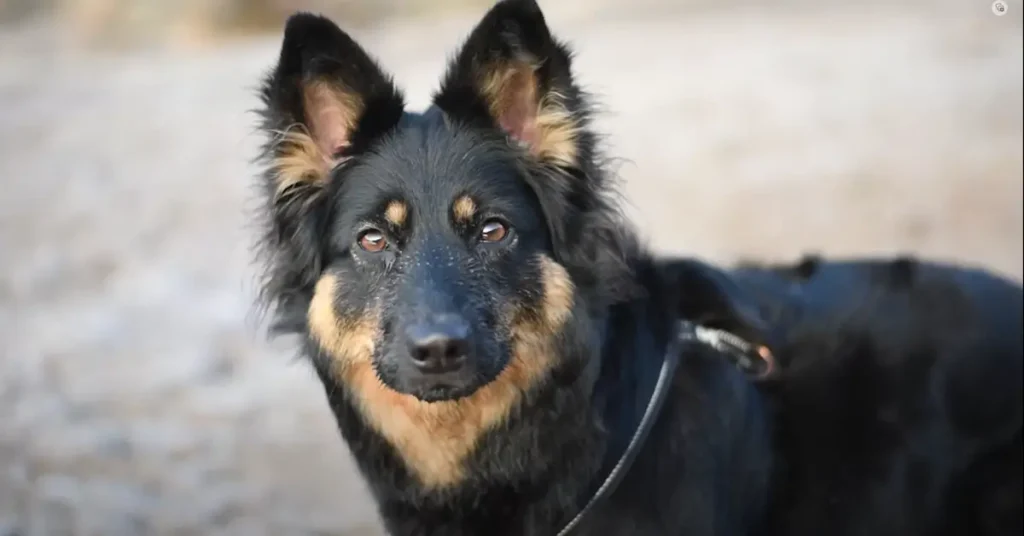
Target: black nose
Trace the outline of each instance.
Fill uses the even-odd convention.
[[[452,372],[462,367],[469,352],[469,326],[462,318],[446,314],[432,322],[414,325],[406,330],[411,358],[416,367],[425,373],[439,373]]]

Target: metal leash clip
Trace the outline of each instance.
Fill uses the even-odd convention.
[[[681,338],[685,341],[696,341],[711,347],[730,356],[738,368],[758,379],[763,379],[775,372],[775,358],[767,346],[754,344],[730,332],[724,330],[693,324],[687,321],[683,321],[685,329],[681,330]]]

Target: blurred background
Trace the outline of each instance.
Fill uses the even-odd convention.
[[[0,0],[0,424],[0,535],[378,535],[376,516],[329,415],[319,383],[294,354],[292,340],[269,342],[254,311],[250,211],[254,209],[255,87],[276,56],[283,20],[293,9],[312,9],[331,14],[393,72],[415,108],[425,105],[449,55],[491,2],[478,0]],[[996,17],[990,0],[733,0],[550,0],[540,2],[555,33],[576,46],[578,78],[599,97],[604,112],[597,125],[608,137],[635,221],[656,248],[727,263],[745,257],[787,261],[806,251],[840,256],[908,253],[983,266],[1019,280],[1022,274],[1022,2],[1006,1],[1006,14]]]

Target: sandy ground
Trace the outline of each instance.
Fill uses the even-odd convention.
[[[253,88],[276,54],[277,35],[197,52],[69,53],[41,29],[0,30],[0,402],[0,535],[378,535],[375,516],[333,425],[319,387],[308,368],[294,359],[290,340],[268,343],[251,308],[253,283],[247,211],[254,207],[250,161],[256,144]],[[807,250],[840,255],[908,252],[983,265],[1017,278],[1022,276],[1022,8],[1017,0],[1006,17],[993,16],[987,0],[937,1],[836,8],[836,2],[789,2],[800,6],[772,12],[748,7],[756,2],[706,3],[684,10],[649,7],[589,12],[570,3],[549,12],[549,23],[577,47],[579,76],[608,110],[599,123],[617,157],[632,211],[654,247],[724,261],[745,257],[787,259]],[[417,107],[424,103],[452,46],[469,30],[476,14],[439,21],[398,22],[353,32],[395,73]]]

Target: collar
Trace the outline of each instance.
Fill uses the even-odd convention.
[[[744,372],[759,380],[765,379],[775,371],[775,360],[766,346],[753,344],[727,331],[702,326],[684,320],[679,322],[675,336],[669,340],[657,380],[644,414],[626,449],[603,482],[580,512],[556,535],[569,536],[580,526],[584,519],[600,505],[617,487],[628,472],[655,423],[670,390],[670,384],[680,360],[683,347],[695,344],[709,346],[722,353]]]

